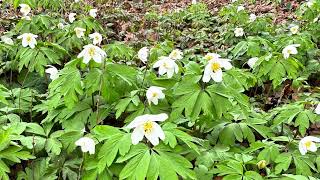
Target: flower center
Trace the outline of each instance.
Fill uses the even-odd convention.
[[[173,57],[176,57],[178,54],[175,50],[173,53]]]
[[[308,149],[311,147],[312,143],[312,141],[308,141],[304,143],[305,147]]]
[[[152,121],[148,121],[143,125],[144,131],[144,132],[148,134],[151,133],[152,129],[153,129],[153,125]]]
[[[164,68],[168,69],[169,68],[169,64],[166,62],[164,62],[163,65]]]
[[[211,69],[215,72],[219,70],[220,70],[221,67],[220,64],[215,62],[216,63],[212,63],[211,68]]]
[[[156,97],[157,95],[156,91],[155,93],[154,91],[152,94],[152,97]]]
[[[90,49],[89,47],[88,53],[90,56],[94,56],[95,54],[95,48],[91,47]]]
[[[287,54],[289,54],[293,53],[292,52],[291,48],[290,50],[289,48],[287,52],[289,53]]]
[[[208,55],[204,58],[209,61],[213,59],[213,56],[209,55]]]
[[[26,41],[30,43],[32,39],[30,36],[27,36],[26,39]]]

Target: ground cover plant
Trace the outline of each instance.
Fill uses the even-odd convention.
[[[79,0],[73,1],[53,0],[1,0],[0,8],[0,179],[39,180],[67,179],[74,180],[80,179],[89,180],[101,179],[160,180],[190,179],[199,180],[258,180],[262,179],[313,180],[320,178],[320,158],[317,149],[320,143],[320,105],[319,22],[320,0],[297,1],[244,1],[240,0],[224,1],[183,1],[175,2],[145,1],[91,1]]]

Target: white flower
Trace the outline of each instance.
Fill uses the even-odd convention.
[[[81,151],[84,152],[89,152],[89,154],[94,154],[95,152],[95,144],[94,140],[88,137],[83,137],[81,138],[75,142],[76,147],[77,146],[80,146],[81,147]]]
[[[179,49],[176,49],[174,50],[170,53],[169,58],[171,58],[173,60],[179,60],[183,58],[182,55],[183,55],[183,51],[182,53]]]
[[[96,14],[98,10],[96,9],[92,9],[89,11],[89,15],[94,18],[98,15]]]
[[[159,98],[160,99],[164,99],[165,98],[165,94],[161,91],[165,89],[165,88],[154,86],[150,86],[146,93],[147,100],[148,98],[148,103],[151,104],[151,102],[155,105],[159,104],[158,103]]]
[[[74,30],[76,34],[77,37],[80,38],[84,36],[84,32],[87,30],[82,28],[77,27],[75,28],[74,29]]]
[[[232,68],[232,66],[229,59],[223,59],[217,58],[219,59],[214,59],[209,61],[209,62],[206,66],[204,72],[203,78],[203,82],[209,82],[211,78],[212,79],[216,82],[221,82],[222,80],[222,76],[223,76],[222,72],[222,68],[228,70]]]
[[[314,17],[313,23],[316,23],[318,21],[318,17],[316,17],[315,19]]]
[[[298,46],[299,48],[300,44],[291,44],[293,45],[289,45],[284,48],[282,52],[283,55],[285,59],[289,58],[290,54],[296,54],[298,53],[297,48]]]
[[[196,4],[198,2],[196,0],[192,0],[192,4]]]
[[[99,33],[95,32],[95,33],[89,35],[89,38],[92,39],[93,39],[93,44],[96,45],[100,45],[100,44],[102,41],[102,35]]]
[[[1,41],[5,43],[5,44],[12,45],[14,44],[13,40],[9,37],[5,36],[1,36]]]
[[[304,155],[308,152],[306,151],[316,152],[317,150],[316,144],[313,142],[320,142],[320,139],[316,137],[312,136],[307,136],[303,138],[302,138],[299,143],[299,150],[302,155]]]
[[[233,0],[231,1],[232,3],[237,2],[237,0]]]
[[[130,129],[134,128],[134,129],[131,135],[132,144],[137,144],[142,140],[144,136],[150,141],[153,146],[155,146],[159,144],[159,137],[162,141],[163,140],[165,139],[165,135],[163,131],[160,126],[155,122],[158,121],[164,121],[168,118],[167,114],[163,113],[157,115],[153,115],[147,114],[140,116],[136,117],[126,128]]]
[[[178,65],[175,62],[175,61],[168,57],[165,57],[163,56],[159,58],[161,59],[157,61],[153,66],[153,68],[158,68],[159,66],[159,75],[163,75],[163,74],[167,73],[167,77],[170,78],[172,77],[174,73],[178,73],[179,69]]]
[[[44,71],[50,75],[50,79],[53,80],[57,79],[59,76],[57,68],[53,67],[55,66],[47,65],[50,67]]]
[[[237,8],[237,12],[241,11],[245,9],[243,6],[238,6]]]
[[[317,114],[320,114],[320,104],[318,104],[315,110],[316,115]]]
[[[30,16],[24,16],[20,19],[23,19],[29,21],[31,20]]]
[[[307,7],[311,8],[313,6],[314,2],[314,0],[310,0],[306,3]]]
[[[146,47],[141,48],[138,52],[138,58],[144,63],[145,63],[149,60],[147,59],[148,57],[149,49]]]
[[[251,69],[252,68],[253,68],[255,64],[259,59],[258,57],[252,57],[254,58],[250,58],[247,63]]]
[[[75,3],[77,3],[81,0],[74,0]]]
[[[64,28],[64,24],[62,23],[58,23],[57,27],[60,29],[63,29]]]
[[[37,42],[35,38],[39,37],[38,36],[31,33],[25,33],[21,35],[16,38],[21,39],[22,39],[22,46],[25,47],[29,46],[29,47],[33,49],[33,47],[34,49],[36,44],[37,46]]]
[[[256,15],[252,13],[253,14],[250,14],[249,20],[250,22],[254,22],[256,19]]]
[[[20,8],[20,12],[21,12],[23,16],[26,16],[30,13],[31,9],[29,5],[25,4],[19,4]]]
[[[244,35],[244,33],[243,28],[235,28],[234,32],[236,37],[240,37]]]
[[[68,16],[69,22],[72,23],[76,20],[75,19],[76,13],[70,13]]]
[[[215,60],[219,59],[221,56],[219,54],[213,53],[207,53],[204,58],[204,59],[208,61]]]
[[[90,44],[83,46],[83,48],[84,48],[77,57],[79,58],[83,57],[83,61],[86,65],[92,58],[95,62],[100,63],[101,63],[103,58],[106,56],[106,53],[100,48],[94,45]]]
[[[292,25],[290,28],[290,32],[293,34],[297,34],[299,30],[299,26],[295,25]]]

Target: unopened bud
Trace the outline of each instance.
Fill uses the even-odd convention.
[[[260,160],[257,164],[258,168],[261,169],[265,168],[267,164],[268,163],[264,160]]]

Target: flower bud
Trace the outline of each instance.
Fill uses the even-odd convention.
[[[260,160],[257,164],[258,168],[261,169],[265,168],[267,164],[268,163],[264,160]]]

